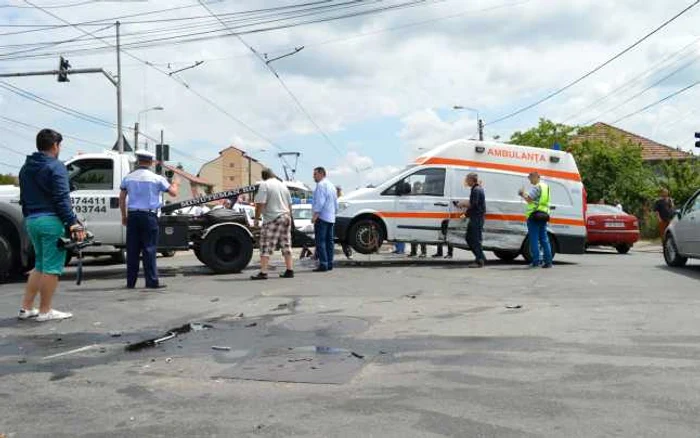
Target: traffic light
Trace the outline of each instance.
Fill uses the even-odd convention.
[[[695,132],[695,139],[696,137],[695,147],[699,147],[700,149],[700,132]]]
[[[156,173],[162,176],[162,163],[168,161],[169,161],[169,144],[156,144]]]
[[[58,82],[69,82],[68,74],[68,70],[72,67],[71,66],[68,60],[61,56],[60,58],[58,78]]]

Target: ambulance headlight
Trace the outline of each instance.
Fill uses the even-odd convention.
[[[338,211],[342,211],[346,210],[349,206],[349,203],[345,202],[339,202],[338,205]]]

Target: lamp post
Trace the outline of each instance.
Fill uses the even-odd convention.
[[[483,126],[484,128],[483,120],[480,118],[478,109],[460,105],[454,105],[453,108],[455,110],[464,110],[471,111],[476,113],[478,133],[479,141],[483,141]]]
[[[135,124],[134,131],[134,150],[138,150],[138,143],[139,129],[140,119],[141,115],[150,111],[161,111],[165,109],[161,106],[154,106],[156,107],[149,108],[138,112],[137,116],[137,120]]]

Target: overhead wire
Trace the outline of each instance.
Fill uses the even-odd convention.
[[[493,125],[516,116],[541,104],[553,98],[576,85],[599,71],[632,50],[639,45],[689,11],[700,3],[700,0],[696,0],[678,13],[654,29],[635,41],[635,42],[613,56],[578,78],[564,86],[550,93],[534,102],[509,113],[485,124],[485,126]]]
[[[628,119],[648,110],[649,109],[658,105],[662,103],[691,89],[700,84],[700,80],[695,82],[672,93],[656,101],[613,121],[612,124],[615,124]]]

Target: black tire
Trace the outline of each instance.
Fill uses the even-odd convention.
[[[673,237],[671,234],[667,234],[664,240],[663,248],[663,252],[664,258],[666,262],[669,267],[682,267],[687,263],[688,259],[687,257],[683,257],[678,251],[677,246]]]
[[[246,230],[239,226],[233,225],[225,225],[214,229],[208,234],[201,244],[201,258],[208,267],[217,273],[238,273],[247,267],[252,258],[254,242]]]
[[[13,245],[11,239],[0,232],[0,279],[15,274],[17,270],[19,258],[19,249]]]
[[[117,264],[124,264],[126,263],[127,255],[126,249],[119,249],[119,251],[115,253],[111,256],[111,259],[112,263]]]
[[[202,256],[201,247],[201,243],[195,243],[193,247],[193,251],[196,257],[202,264],[206,264]]]
[[[627,254],[630,250],[632,248],[632,244],[628,244],[624,243],[626,244],[619,244],[615,246],[616,249],[619,254]]]
[[[493,252],[495,256],[499,259],[503,261],[510,262],[514,260],[520,255],[518,251],[496,250],[493,251]]]
[[[176,253],[176,251],[172,250],[168,251],[161,251],[160,253],[162,257],[169,258],[174,257]]]
[[[532,258],[530,252],[529,235],[524,241],[522,246],[521,253],[528,264],[532,263]],[[554,260],[556,253],[556,245],[552,234],[548,232],[548,236],[552,255],[552,259]]]
[[[361,254],[371,254],[377,252],[383,243],[384,238],[381,225],[376,220],[367,218],[368,219],[361,219],[351,225],[348,234],[348,244],[356,251]]]

